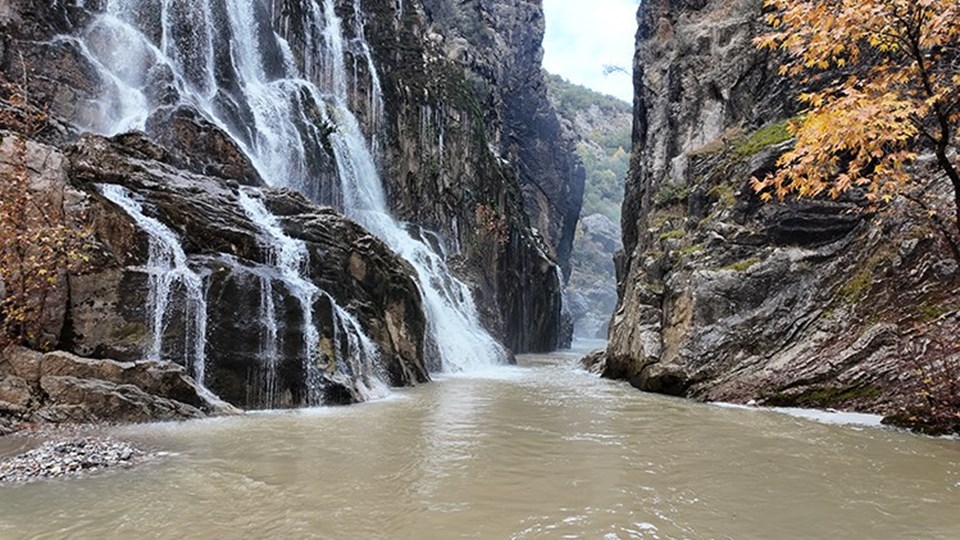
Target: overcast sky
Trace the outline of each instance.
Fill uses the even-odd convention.
[[[632,77],[623,73],[604,74],[604,65],[616,65],[631,70],[632,64],[638,0],[543,0],[546,22],[544,66],[547,71],[558,74],[571,81],[631,102],[633,98]]]

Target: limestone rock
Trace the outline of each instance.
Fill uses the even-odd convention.
[[[86,358],[60,351],[43,354],[20,347],[7,347],[0,355],[0,414],[24,420],[56,422],[137,422],[197,418],[209,415],[238,414],[239,410],[213,396],[207,391],[199,387],[182,366],[164,361],[119,362],[111,360]]]
[[[158,110],[147,120],[146,131],[151,138],[170,152],[171,156],[168,162],[172,165],[202,175],[234,180],[244,185],[261,187],[265,184],[251,161],[228,135],[205,119],[192,107],[181,105],[171,108]]]
[[[363,1],[367,36],[378,62],[383,90],[386,134],[382,150],[386,191],[397,216],[438,233],[452,266],[472,285],[483,320],[514,353],[555,350],[562,330],[561,292],[569,270],[569,258],[583,193],[583,170],[547,98],[541,67],[543,19],[542,5],[514,0],[450,2],[432,0],[404,2],[404,17],[397,17],[393,0]],[[374,113],[361,105],[360,116],[369,130]],[[562,266],[565,276],[559,281],[552,266]],[[360,96],[370,94],[361,79]]]
[[[207,353],[209,387],[226,400],[250,407],[267,406],[263,399],[266,339],[259,315],[265,302],[264,287],[268,287],[276,312],[283,315],[277,339],[282,357],[276,393],[270,406],[292,406],[305,403],[302,346],[306,329],[296,316],[298,303],[282,278],[268,270],[273,263],[267,240],[240,207],[238,189],[220,179],[197,175],[156,160],[164,150],[141,136],[130,134],[111,139],[86,135],[70,150],[74,181],[91,191],[92,221],[107,255],[98,268],[73,278],[70,347],[87,355],[103,351],[121,359],[136,359],[144,355],[148,337],[144,297],[149,288],[139,267],[147,257],[146,240],[124,213],[95,193],[94,184],[106,182],[122,185],[136,193],[160,219],[176,229],[193,264],[209,275]],[[309,279],[357,316],[381,350],[384,368],[392,385],[407,385],[428,380],[422,345],[425,326],[418,290],[412,279],[413,270],[394,255],[382,242],[331,209],[319,207],[293,191],[264,191],[265,203],[278,217],[287,235],[305,242],[310,255]],[[360,390],[340,379],[330,382],[328,397],[338,402],[362,400]],[[328,315],[315,322],[331,340],[337,331]],[[320,298],[314,310],[319,314],[329,314],[332,308],[328,298]],[[366,269],[359,275],[355,269],[360,264]],[[333,367],[333,357],[321,361]],[[179,327],[169,324],[171,333]]]
[[[749,186],[750,178],[768,173],[791,143],[782,120],[793,114],[795,87],[777,75],[777,61],[751,44],[763,21],[760,3],[749,0],[650,0],[640,4],[635,71],[636,104],[634,162],[627,184],[623,216],[624,249],[618,258],[618,303],[602,368],[606,376],[626,379],[642,390],[713,400],[779,405],[846,408],[891,415],[910,407],[927,390],[917,372],[960,363],[960,353],[948,344],[960,328],[953,314],[960,298],[955,278],[935,271],[947,252],[910,205],[899,200],[878,220],[855,193],[841,199],[763,204]],[[917,353],[915,343],[922,343],[926,353]],[[931,174],[919,165],[915,174]],[[948,196],[932,188],[930,196]]]

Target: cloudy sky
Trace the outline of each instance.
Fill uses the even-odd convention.
[[[571,81],[632,102],[632,78],[622,72],[604,76],[604,65],[615,65],[630,69],[632,64],[638,0],[544,0],[546,26],[544,66],[547,71],[558,74]]]

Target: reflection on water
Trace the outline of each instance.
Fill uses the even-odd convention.
[[[574,354],[522,358],[520,368],[505,368],[471,377],[447,377],[436,383],[394,393],[388,400],[351,407],[250,415],[240,418],[122,428],[117,434],[171,455],[131,471],[114,471],[81,480],[0,488],[0,538],[12,537],[327,538],[811,538],[815,537],[960,538],[960,442],[922,438],[887,430],[824,424],[771,412],[704,405],[640,393],[623,384],[599,379],[576,369]]]

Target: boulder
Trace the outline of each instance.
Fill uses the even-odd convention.
[[[195,418],[211,415],[238,414],[239,410],[217,398],[196,384],[183,367],[173,363],[160,361],[121,362],[105,359],[84,358],[62,351],[41,353],[20,347],[8,347],[0,353],[0,415],[31,421],[64,422],[138,422]]]
[[[229,135],[203,117],[194,108],[184,105],[157,109],[147,121],[146,130],[151,139],[168,150],[170,155],[168,164],[202,175],[234,180],[243,185],[263,187],[265,183],[250,160]]]

